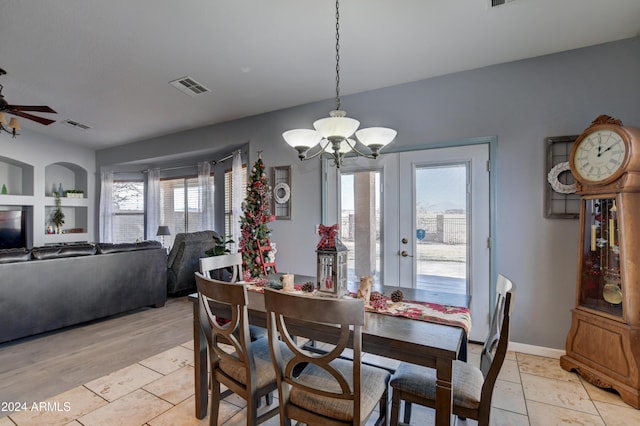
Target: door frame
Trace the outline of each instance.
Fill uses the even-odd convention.
[[[489,153],[489,237],[490,253],[489,266],[490,276],[489,289],[490,313],[495,303],[495,297],[497,274],[496,250],[498,241],[497,226],[497,142],[497,136],[485,136],[479,137],[437,142],[433,143],[399,146],[392,145],[385,148],[380,157],[384,157],[384,153],[396,153],[443,148],[482,144],[487,144]],[[336,223],[339,217],[339,202],[337,198],[339,181],[337,169],[331,170],[330,160],[325,156],[321,156],[321,220],[323,224]],[[382,165],[377,167],[382,170]]]

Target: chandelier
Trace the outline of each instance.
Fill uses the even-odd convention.
[[[297,151],[300,160],[308,160],[324,154],[332,157],[334,165],[338,168],[343,164],[343,159],[346,154],[352,153],[358,156],[374,159],[378,157],[380,150],[390,143],[395,137],[397,133],[394,129],[379,127],[366,128],[358,130],[360,121],[346,116],[346,111],[341,109],[340,89],[339,22],[339,0],[336,1],[336,109],[329,112],[329,117],[320,119],[312,123],[315,130],[307,129],[297,129],[289,130],[283,133],[284,140]],[[351,137],[355,134],[355,138]]]

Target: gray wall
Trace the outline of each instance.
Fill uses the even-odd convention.
[[[511,340],[519,343],[562,349],[570,323],[570,309],[574,306],[578,236],[578,222],[574,220],[547,219],[543,218],[544,166],[544,138],[551,136],[579,134],[600,114],[608,114],[628,125],[640,126],[640,37],[623,41],[449,75],[350,96],[343,96],[343,105],[350,115],[361,120],[362,127],[384,125],[398,130],[397,146],[421,145],[480,136],[497,135],[498,145],[495,169],[498,174],[496,247],[497,269],[516,283],[517,293],[513,318]],[[287,147],[280,135],[289,128],[310,127],[313,120],[323,117],[333,106],[333,100],[322,102],[298,107],[100,151],[96,155],[97,167],[147,158],[151,152],[156,156],[223,150],[227,146],[249,142],[251,163],[260,149],[267,167],[293,164],[292,220],[272,223],[272,239],[278,243],[278,266],[280,271],[313,274],[316,238],[312,227],[321,220],[321,177],[319,161],[299,163],[294,150]]]

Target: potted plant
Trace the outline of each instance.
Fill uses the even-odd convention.
[[[205,255],[210,257],[213,256],[218,256],[228,254],[232,252],[228,247],[228,245],[234,243],[230,236],[223,235],[221,236],[213,236],[214,242],[214,246],[211,248],[205,251]]]
[[[62,232],[61,226],[65,223],[64,220],[65,216],[61,208],[61,204],[60,195],[58,192],[54,192],[55,200],[55,209],[52,214],[51,218],[51,222],[55,225],[58,233]]]

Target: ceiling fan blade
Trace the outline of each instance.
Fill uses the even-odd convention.
[[[55,111],[48,106],[39,106],[17,105],[8,105],[7,104],[6,109],[21,111],[30,111],[48,113],[56,113],[56,111]]]
[[[49,125],[55,122],[55,120],[51,120],[49,119],[36,116],[24,112],[13,110],[7,110],[6,112],[10,114],[34,121],[44,125]]]

